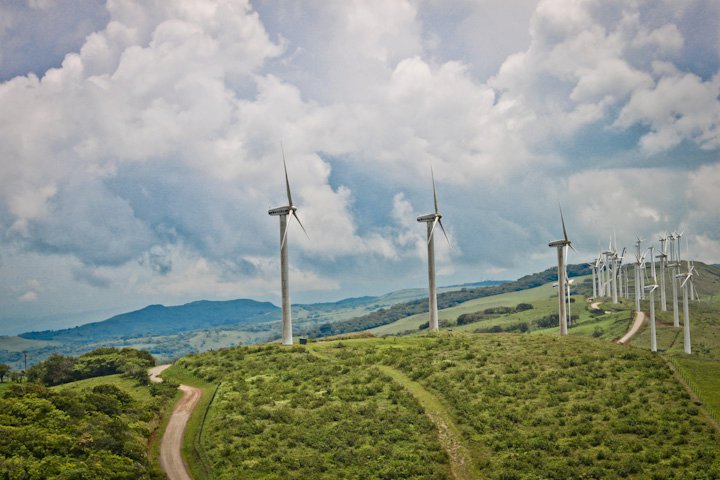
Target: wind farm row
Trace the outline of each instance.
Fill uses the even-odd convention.
[[[680,328],[678,290],[682,290],[684,349],[685,353],[691,354],[689,301],[699,299],[691,278],[698,273],[689,259],[685,261],[686,269],[682,272],[681,242],[684,232],[673,232],[661,237],[659,241],[659,253],[655,256],[655,245],[650,245],[647,249],[642,249],[643,239],[636,236],[634,263],[624,263],[627,247],[618,253],[616,236],[611,237],[608,248],[599,253],[594,262],[588,263],[592,272],[593,299],[608,298],[615,304],[622,298],[635,300],[635,313],[641,312],[641,301],[649,297],[651,340],[651,351],[657,352],[656,324],[655,311],[656,306],[655,291],[660,290],[659,305],[660,311],[667,311],[667,297],[666,284],[670,281],[673,312],[673,327]],[[282,345],[293,345],[292,320],[288,267],[288,216],[293,216],[307,237],[308,235],[297,213],[298,208],[293,202],[284,150],[281,145],[287,201],[287,205],[270,209],[267,214],[280,217],[280,252],[282,324]],[[417,217],[417,221],[426,224],[427,234],[428,290],[428,329],[432,334],[439,331],[435,261],[434,234],[438,225],[450,247],[451,245],[441,219],[433,169],[431,164],[430,169],[432,184],[434,212]],[[563,239],[549,242],[548,246],[557,250],[558,268],[557,290],[558,294],[558,319],[560,335],[567,335],[569,323],[573,320],[570,312],[572,280],[567,276],[567,258],[569,249],[575,250],[568,235],[561,207],[560,214]],[[630,293],[630,267],[633,271],[633,294]],[[658,276],[656,262],[660,271]],[[648,262],[651,268],[648,274]]]
[[[678,290],[682,290],[683,326],[683,347],[686,354],[692,354],[689,305],[691,300],[700,300],[694,286],[692,278],[698,274],[691,260],[685,259],[686,270],[682,272],[681,242],[684,232],[672,232],[659,238],[659,253],[655,256],[655,244],[643,249],[642,245],[644,240],[636,236],[634,260],[633,264],[623,263],[627,249],[623,248],[619,254],[615,234],[611,238],[607,249],[599,253],[594,262],[588,263],[591,269],[593,299],[608,298],[614,304],[618,304],[621,298],[634,299],[636,315],[641,311],[641,300],[649,299],[650,350],[657,353],[656,302],[662,312],[668,310],[666,285],[669,279],[671,287],[671,297],[673,312],[673,328],[680,328]],[[550,243],[549,246],[558,248],[558,284],[566,288],[558,288],[560,327],[561,336],[567,334],[570,288],[572,280],[568,280],[565,264],[568,247],[573,248],[571,242],[568,238],[561,209],[561,217],[564,239]],[[631,266],[633,271],[633,294],[630,293],[630,270]],[[655,295],[658,289],[660,293],[658,300]]]

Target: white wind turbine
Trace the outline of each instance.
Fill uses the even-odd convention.
[[[665,272],[667,261],[667,254],[666,245],[667,237],[661,237],[659,240],[661,246],[660,253],[655,257],[659,259],[660,265],[660,307],[661,311],[667,311],[665,280],[666,275]]]
[[[653,282],[653,284],[645,287],[650,295],[649,307],[650,311],[650,318],[651,352],[657,352],[656,318],[655,317],[655,291],[658,287],[657,283],[655,263],[654,260],[651,264],[651,271]],[[652,245],[650,248],[650,258],[653,259],[654,248]]]
[[[687,354],[691,354],[690,326],[689,305],[688,292],[690,284],[692,284],[692,272],[688,271],[687,273],[677,275],[677,280],[682,280],[681,287],[683,290],[683,309],[684,331],[684,352]]]
[[[557,249],[558,261],[558,294],[560,333],[562,335],[567,335],[568,321],[566,311],[565,287],[566,283],[565,258],[565,248],[569,247],[573,249],[571,242],[568,238],[561,207],[560,209],[560,213],[564,239],[551,242],[547,245],[550,247],[554,247]]]
[[[297,209],[292,200],[285,158],[284,149],[281,144],[288,205],[271,209],[267,212],[270,216],[280,216],[280,237],[281,281],[282,313],[282,345],[293,345],[292,321],[291,306],[289,291],[288,266],[288,255],[287,234],[289,225],[287,221],[288,215],[292,215],[297,221],[300,226],[307,237],[307,233],[297,214]]]
[[[641,294],[640,290],[641,280],[641,267],[643,260],[641,256],[641,239],[637,236],[636,249],[636,259],[634,271],[634,275],[635,283],[634,281],[635,298],[636,312],[640,312],[640,304]]]
[[[597,294],[598,292],[596,278],[597,267],[599,260],[599,259],[595,261],[597,262],[592,263],[588,263],[588,266],[590,266],[592,274],[593,295],[593,299],[597,298]]]
[[[673,308],[673,326],[677,328],[679,326],[679,311],[678,300],[677,283],[678,281],[677,277],[679,273],[679,260],[675,242],[678,237],[672,233],[668,236],[670,251],[670,257],[671,263],[667,265],[672,268],[671,275]]]
[[[439,211],[433,171],[431,166],[431,174],[433,190],[434,209],[434,213],[429,214],[418,217],[416,221],[426,223],[427,228],[428,264],[429,298],[429,332],[439,332],[439,327],[435,275],[434,246],[434,231],[437,225],[439,225],[449,245],[451,245],[441,221],[442,216]]]
[[[688,258],[687,262],[688,268],[688,272],[692,274],[692,276],[700,276],[696,269],[695,269],[693,261],[689,259],[690,255],[689,254],[689,242],[686,237],[686,250],[688,253]],[[691,301],[695,300],[699,300],[699,296],[694,288],[694,284],[692,280],[690,282],[690,291],[689,296]]]
[[[626,298],[626,294],[623,288],[623,261],[626,248],[624,247],[622,251],[621,255],[618,260],[618,283],[619,293],[622,298]]]

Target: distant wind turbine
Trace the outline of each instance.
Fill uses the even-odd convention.
[[[653,284],[645,287],[650,295],[649,307],[650,311],[651,349],[652,352],[657,352],[656,318],[655,315],[655,291],[658,287],[654,259],[651,265],[651,271],[653,282]],[[653,259],[654,247],[650,246],[650,258]]]
[[[690,325],[689,305],[688,292],[690,284],[692,284],[692,278],[693,274],[690,271],[686,273],[677,275],[677,279],[682,281],[680,286],[683,290],[683,309],[684,331],[684,352],[687,354],[691,354]]]
[[[667,237],[661,237],[659,240],[661,246],[660,252],[656,257],[660,262],[660,307],[661,311],[667,311],[666,292],[665,283],[666,273],[665,273],[667,261],[667,252],[666,247]]]
[[[565,265],[565,247],[569,247],[573,249],[571,242],[568,238],[561,207],[560,209],[560,213],[564,239],[561,240],[553,241],[548,244],[549,247],[554,247],[557,249],[558,261],[558,280],[559,312],[560,334],[563,335],[567,335],[568,321],[566,312],[565,295],[566,276]]]
[[[671,263],[667,266],[672,268],[671,275],[672,290],[673,310],[673,326],[677,328],[679,326],[679,316],[678,295],[677,288],[679,269],[679,256],[676,247],[675,242],[678,238],[675,234],[671,234],[667,237],[670,241],[670,253]]]
[[[431,176],[433,189],[434,213],[429,214],[417,217],[417,221],[426,223],[427,229],[428,265],[429,297],[429,332],[439,332],[439,327],[435,275],[434,246],[434,234],[435,228],[439,225],[449,245],[450,243],[441,220],[442,216],[439,211],[436,189],[434,179],[434,173],[431,165]]]
[[[297,221],[307,237],[307,233],[297,214],[297,209],[292,200],[284,149],[281,144],[288,205],[271,209],[267,212],[270,216],[280,216],[280,239],[281,279],[282,313],[282,345],[293,345],[291,304],[289,291],[288,268],[288,249],[287,240],[288,224],[287,219],[288,215],[292,215]]]

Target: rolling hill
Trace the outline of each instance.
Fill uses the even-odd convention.
[[[720,436],[703,409],[698,408],[658,355],[593,338],[518,334],[472,334],[454,332],[431,335],[329,341],[288,348],[272,345],[233,348],[187,356],[173,367],[220,386],[206,416],[201,445],[210,475],[219,478],[445,478],[611,478],[716,478],[720,473]]]

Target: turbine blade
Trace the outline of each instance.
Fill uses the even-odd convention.
[[[283,234],[283,237],[281,243],[281,249],[285,246],[286,238],[287,240],[287,235],[289,228],[289,224],[287,221],[285,225],[285,230]]]
[[[433,189],[433,193],[435,213],[438,214],[439,212],[438,208],[438,204],[436,190],[434,178],[434,173],[432,168],[432,164],[430,165],[432,182]]]
[[[281,143],[281,148],[283,160],[284,169],[286,184],[286,188],[288,200],[288,206],[293,206],[293,202],[292,201],[288,175],[287,170],[286,161],[284,152],[284,148],[282,142]]]
[[[561,218],[563,233],[565,242],[566,241],[568,241],[568,237],[566,229],[564,222],[564,219],[561,206],[559,204],[559,207]]]
[[[299,218],[295,210],[293,210],[292,213],[293,217],[295,218],[305,234],[309,241],[309,236],[306,231]]]
[[[452,247],[443,225],[440,219],[438,219],[438,222],[449,246],[451,249]]]
[[[435,228],[439,221],[439,217],[436,217],[434,221],[429,236],[428,234],[428,238],[427,243],[429,244],[433,237],[434,232]]]
[[[687,275],[681,284],[681,288],[684,288],[686,284],[691,277],[690,275]]]

